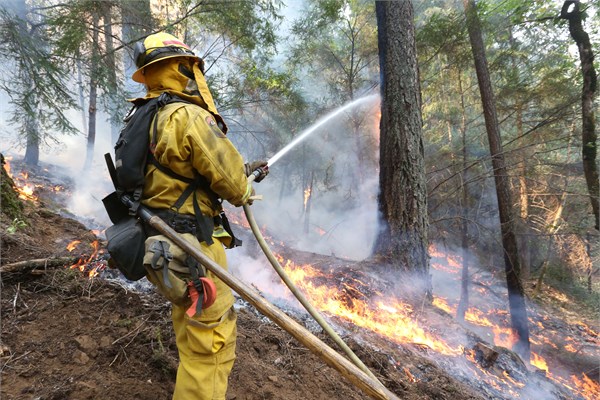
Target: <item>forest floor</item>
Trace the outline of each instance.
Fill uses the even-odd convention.
[[[32,269],[3,274],[1,303],[2,321],[2,341],[0,349],[2,375],[1,398],[6,400],[27,399],[53,400],[66,399],[169,399],[174,386],[177,364],[177,353],[169,315],[169,305],[152,291],[135,291],[114,279],[88,278],[77,269],[59,267]],[[368,397],[305,348],[287,333],[260,315],[250,306],[239,300],[237,359],[230,380],[227,399],[327,399],[364,399]],[[96,237],[77,221],[59,216],[42,207],[29,204],[26,208],[28,226],[2,238],[2,265],[25,260],[71,256],[65,246],[74,240],[90,243]],[[454,380],[425,359],[420,359],[408,350],[396,360],[399,365],[412,366],[421,363],[428,371],[428,381],[415,383],[404,371],[390,364],[385,355],[349,340],[351,347],[390,389],[407,399],[480,399],[468,386]],[[9,223],[3,215],[0,227],[4,233]],[[319,332],[318,337],[331,346],[331,341]]]
[[[66,265],[3,273],[1,279],[1,326],[0,361],[1,375],[0,398],[8,400],[110,399],[170,399],[174,387],[178,358],[169,315],[169,305],[151,290],[134,288],[108,270],[92,279]],[[251,306],[239,299],[236,305],[239,314],[238,327],[237,358],[230,378],[227,399],[278,399],[297,400],[309,398],[328,400],[367,399],[367,396],[284,331],[261,315]],[[481,379],[471,379],[465,376],[472,366],[464,369],[457,364],[472,364],[464,357],[436,357],[428,346],[412,344],[398,345],[376,334],[368,336],[357,334],[357,328],[337,320],[347,343],[388,389],[403,399],[511,399],[513,388]],[[6,230],[15,223],[1,213],[0,221],[2,266],[21,261],[60,257],[85,256],[91,253],[90,244],[98,237],[79,221],[56,214],[42,201],[25,203],[26,225],[9,234]],[[511,351],[495,348],[499,352],[498,363],[510,376],[519,398],[541,399],[538,393],[545,393],[548,399],[588,399],[555,384],[537,371],[530,372]],[[435,307],[424,306],[419,318],[431,332],[451,332],[470,339],[470,345],[481,343],[481,339]],[[330,339],[313,326],[312,331],[323,341],[335,348]],[[498,366],[485,372],[495,380],[502,375]],[[74,240],[81,241],[71,253],[65,247]],[[101,257],[88,260],[88,265],[103,264]],[[296,257],[308,259],[318,256],[297,252]],[[589,340],[591,346],[597,349],[598,337]],[[298,322],[306,324],[306,318],[296,315]],[[327,263],[335,265],[336,259],[328,258]],[[589,362],[582,369],[589,369]]]

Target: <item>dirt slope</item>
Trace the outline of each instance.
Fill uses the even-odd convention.
[[[2,399],[106,399],[169,399],[174,385],[177,362],[177,352],[169,318],[169,305],[152,291],[136,292],[107,272],[103,278],[89,279],[78,270],[62,267],[3,273],[1,299],[2,339],[0,350],[2,377],[0,392]],[[230,380],[228,399],[360,399],[368,398],[287,334],[240,300],[238,355]],[[58,216],[40,205],[29,203],[24,210],[29,226],[20,228],[13,234],[4,233],[12,221],[2,214],[0,221],[2,236],[2,266],[19,261],[77,254],[90,255],[89,243],[96,238],[89,230],[74,220]],[[390,389],[404,399],[481,399],[468,387],[455,381],[424,358],[420,358],[412,351],[403,350],[394,355],[396,364],[392,364],[387,355],[349,340],[351,347]],[[426,371],[427,379],[417,380],[397,365],[409,366],[415,370]],[[66,244],[76,239],[82,241],[71,254],[66,249]],[[322,335],[318,334],[326,342],[330,341]]]

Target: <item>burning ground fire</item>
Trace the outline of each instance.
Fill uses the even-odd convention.
[[[338,288],[322,284],[312,284],[316,280],[323,281],[324,277],[329,283],[333,277],[327,277],[321,272],[308,265],[298,266],[290,260],[285,260],[279,256],[280,262],[292,280],[307,293],[307,296],[313,304],[323,312],[333,315],[350,322],[354,325],[368,329],[381,335],[397,343],[411,343],[429,348],[441,354],[448,355],[457,355],[462,353],[462,349],[453,347],[423,329],[413,317],[414,312],[411,306],[396,299],[376,302],[374,307],[367,301],[354,296],[349,300],[349,296],[344,295]],[[365,285],[350,276],[342,282],[342,291],[353,294],[357,291],[356,287]]]
[[[530,315],[530,324],[532,352],[530,368],[511,367],[518,364],[508,364],[505,359],[496,366],[485,366],[477,352],[471,348],[472,344],[451,343],[446,340],[444,334],[430,329],[418,320],[418,313],[408,304],[398,299],[375,292],[368,282],[357,275],[353,276],[328,274],[309,264],[299,265],[278,255],[279,261],[291,279],[315,307],[326,315],[333,316],[352,325],[377,334],[391,342],[403,345],[410,344],[416,348],[427,349],[427,354],[444,365],[451,374],[474,383],[494,398],[553,398],[541,393],[534,382],[553,382],[557,389],[571,394],[557,398],[590,399],[598,398],[600,387],[597,382],[584,373],[574,374],[565,372],[565,368],[550,353],[559,347],[567,353],[574,353],[583,340],[593,342],[598,350],[598,334],[592,329],[583,324],[578,328],[582,335],[588,335],[576,341],[557,330],[553,337],[550,318],[533,311]],[[484,301],[470,304],[487,304],[489,308],[470,307],[466,313],[465,318],[468,329],[494,345],[510,349],[515,342],[508,324],[510,317],[502,300],[489,301],[490,294],[485,287],[493,287],[493,278],[480,285],[471,285],[472,300],[477,295],[483,295]],[[432,267],[443,275],[443,280],[460,282],[462,259],[454,254],[450,256],[431,248]],[[434,298],[434,305],[452,315],[456,315],[456,302],[439,296]],[[404,369],[405,374],[412,383],[424,379],[423,375]],[[244,218],[233,216],[232,220],[244,220]],[[500,304],[493,308],[494,301]],[[486,346],[494,353],[493,347]]]
[[[464,362],[480,379],[499,393],[509,393],[512,398],[518,398],[525,383],[506,371],[494,374],[482,367],[473,350],[465,348],[459,344],[451,344],[418,321],[417,314],[410,305],[396,298],[384,297],[382,293],[363,294],[362,289],[369,286],[358,277],[329,276],[310,265],[299,265],[280,257],[280,261],[291,278],[317,308],[329,315],[334,316],[353,325],[373,332],[396,344],[410,344],[456,361],[457,365]],[[543,346],[549,346],[576,355],[582,351],[583,345],[571,337],[563,337],[562,343],[542,333],[550,331],[545,325],[545,318],[530,316],[532,352],[531,364],[545,372],[545,376],[568,390],[579,399],[596,399],[600,391],[600,385],[588,375],[562,375],[560,369],[554,366],[551,359],[544,358]],[[465,320],[473,327],[487,330],[490,340],[494,345],[510,348],[513,342],[508,322],[508,313],[500,309],[482,309],[471,307],[466,311]],[[88,244],[91,249],[69,268],[79,270],[90,278],[97,277],[106,266],[98,240]],[[459,257],[450,257],[431,248],[432,267],[455,280],[460,279],[461,261]],[[16,176],[11,175],[19,192],[29,200],[35,200],[34,190],[36,186],[27,182],[28,174],[23,172]],[[448,298],[436,297],[433,304],[452,315],[456,313],[456,305]],[[577,326],[581,334],[590,337],[590,342],[598,349],[598,333],[582,323]],[[422,377],[404,366],[404,371],[410,382],[418,382]],[[77,239],[66,246],[67,250],[73,252],[86,245]],[[240,225],[247,226],[244,218],[234,218]],[[472,292],[480,291],[482,288],[474,288]],[[10,173],[10,163],[5,166]]]
[[[567,336],[562,330],[548,326],[555,325],[548,316],[544,315],[530,307],[529,313],[530,333],[530,341],[532,349],[530,364],[543,372],[546,377],[562,386],[579,398],[584,399],[597,399],[600,393],[600,385],[585,373],[580,376],[565,373],[561,365],[550,359],[546,359],[543,355],[560,351],[564,353],[574,353],[578,352],[574,337]],[[510,317],[507,311],[498,307],[506,307],[506,304],[496,304],[498,308],[493,308],[495,301],[490,301],[489,296],[477,303],[487,305],[488,309],[481,309],[474,307],[468,308],[465,313],[465,320],[471,328],[483,334],[491,335],[491,342],[496,346],[511,348],[515,342],[510,327]],[[432,268],[459,282],[462,262],[459,256],[449,257],[433,248],[429,250],[432,257]],[[593,343],[592,353],[598,351],[598,333],[582,322],[578,322],[577,326],[582,336],[578,342],[580,346],[585,346],[585,342]],[[451,315],[456,315],[457,304],[444,297],[435,297],[433,304]],[[550,346],[551,351],[546,350]]]
[[[341,288],[336,287],[330,282],[341,281],[339,277],[328,276],[309,265],[297,265],[278,256],[280,262],[292,280],[298,287],[302,289],[313,304],[324,313],[335,316],[352,324],[374,332],[398,344],[412,344],[428,348],[443,356],[458,357],[462,355],[470,362],[469,368],[500,393],[508,393],[513,398],[521,398],[520,390],[526,386],[526,382],[520,381],[505,370],[492,372],[482,367],[472,351],[459,346],[453,346],[421,327],[415,317],[411,306],[395,298],[389,298],[371,303],[359,290],[367,284],[352,277],[343,277]],[[503,310],[491,310],[483,311],[472,306],[466,311],[465,320],[472,325],[488,329],[492,332],[494,345],[511,348],[514,342],[510,329],[503,326],[508,326],[508,313]],[[532,352],[531,364],[545,373],[546,377],[562,386],[580,399],[595,399],[600,391],[600,385],[584,373],[579,377],[575,375],[565,377],[553,372],[546,359],[536,352]],[[540,334],[545,329],[542,322],[531,318],[531,325],[538,328],[532,336],[532,345],[535,350],[536,340],[551,341]],[[445,299],[438,297],[433,300],[435,305],[451,314],[455,314],[456,308]],[[455,258],[450,260],[444,269],[457,271],[461,261]],[[598,334],[583,324],[581,330],[589,332],[597,339]],[[412,382],[417,380],[408,370],[407,374]],[[570,351],[574,348],[572,344],[565,350]]]
[[[34,183],[31,181],[28,171],[22,170],[16,175],[12,172],[11,163],[13,156],[5,156],[5,163],[4,167],[9,177],[13,180],[15,189],[20,199],[33,201],[37,201],[38,199],[36,192],[41,189],[47,190],[53,192],[60,192],[64,190],[64,187],[60,185],[45,185],[38,183]]]
[[[92,250],[89,256],[81,256],[77,262],[69,267],[71,269],[77,269],[86,275],[90,279],[97,277],[101,271],[105,269],[106,265],[100,258],[103,252],[100,248],[99,240],[96,240],[89,244]],[[67,245],[66,248],[69,252],[73,252],[81,242],[80,240],[74,240]]]

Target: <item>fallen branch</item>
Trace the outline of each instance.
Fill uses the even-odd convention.
[[[29,270],[34,270],[40,268],[51,268],[74,265],[80,257],[68,256],[70,257],[62,257],[38,259],[28,260],[4,265],[0,266],[0,274],[2,273],[25,272]]]

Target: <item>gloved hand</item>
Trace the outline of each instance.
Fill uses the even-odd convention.
[[[250,176],[254,171],[259,171],[259,175],[255,178],[254,182],[259,183],[268,175],[269,171],[268,166],[268,162],[264,160],[259,160],[244,164],[246,176]]]

